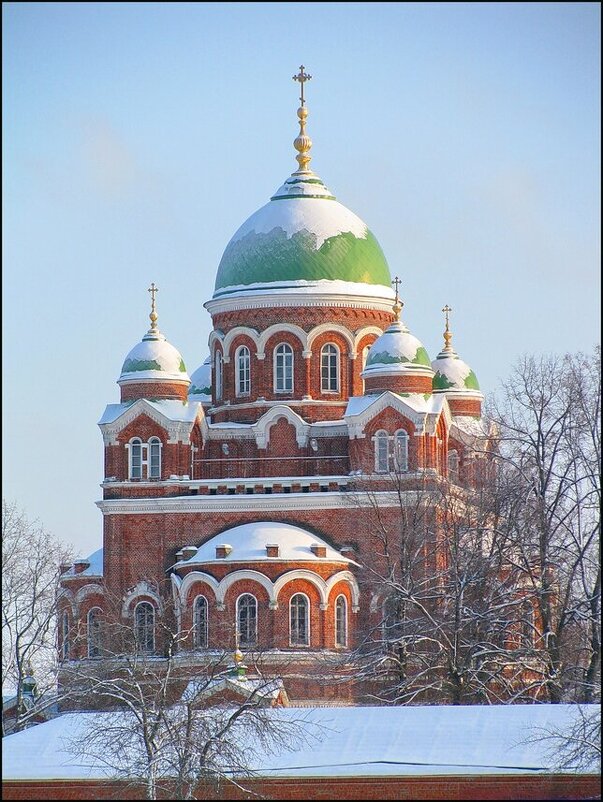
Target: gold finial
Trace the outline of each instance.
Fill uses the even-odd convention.
[[[305,127],[308,111],[305,105],[304,90],[304,83],[313,77],[305,72],[304,65],[301,65],[298,74],[293,76],[293,80],[298,81],[301,87],[300,106],[297,111],[297,115],[299,119],[300,131],[298,136],[294,141],[294,146],[298,153],[296,159],[299,165],[299,170],[295,173],[306,172],[311,172],[308,167],[311,158],[309,152],[312,146],[312,141],[305,131]]]
[[[441,309],[445,314],[445,327],[444,338],[445,344],[444,351],[451,351],[452,349],[451,343],[452,335],[449,329],[449,314],[453,309],[447,304]]]
[[[153,282],[148,290],[152,296],[152,305],[151,312],[149,316],[151,321],[151,330],[155,331],[157,328],[156,322],[158,318],[156,311],[156,304],[155,295],[159,290]]]
[[[401,284],[401,280],[396,276],[394,280],[391,283],[395,285],[395,299],[393,309],[397,321],[400,321],[400,317],[402,309],[404,304],[400,301],[399,294],[399,285]]]

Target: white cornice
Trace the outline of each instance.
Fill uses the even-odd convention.
[[[151,404],[148,400],[143,398],[137,400],[129,406],[114,420],[109,423],[99,423],[105,445],[118,445],[118,434],[143,413],[165,430],[168,435],[167,444],[188,443],[190,439],[190,434],[196,422],[200,421],[203,429],[203,424],[207,425],[205,421],[203,406],[198,402],[198,409],[194,419],[190,420],[172,420]]]
[[[293,291],[285,292],[276,290],[262,294],[258,293],[238,294],[208,301],[204,305],[211,315],[233,311],[277,307],[326,307],[366,309],[391,313],[392,309],[392,300],[376,296],[358,295],[353,294],[347,295],[317,291],[307,295]]]
[[[96,504],[104,515],[156,514],[238,512],[277,512],[303,510],[342,509],[351,510],[366,506],[373,506],[377,497],[381,505],[389,507],[411,506],[416,504],[419,496],[424,497],[426,492],[404,491],[401,498],[396,491],[370,491],[370,496],[363,490],[348,493],[337,491],[310,493],[270,494],[222,496],[194,496],[142,499],[118,499],[97,501]]]

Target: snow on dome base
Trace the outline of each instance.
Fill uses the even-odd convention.
[[[214,298],[220,297],[222,292],[240,285],[261,284],[289,281],[342,281],[391,287],[391,279],[387,262],[379,244],[364,222],[331,195],[318,176],[309,173],[290,177],[268,203],[253,214],[237,231],[227,245],[218,268]]]
[[[200,367],[193,372],[190,378],[191,383],[188,392],[189,397],[200,396],[207,396],[211,397],[212,371],[211,356],[208,356]]]
[[[472,369],[450,348],[448,351],[442,350],[432,364],[432,368],[434,372],[433,387],[434,392],[480,392],[479,383]]]
[[[143,338],[128,354],[124,361],[118,384],[125,382],[152,381],[189,383],[189,379],[183,359],[177,349],[169,343],[161,332],[151,329]]]
[[[372,345],[369,351],[365,367],[361,375],[365,378],[378,373],[395,373],[420,370],[431,369],[431,363],[426,350],[422,344],[407,328],[400,320],[391,325]]]

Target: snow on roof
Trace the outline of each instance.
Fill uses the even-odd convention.
[[[62,574],[63,578],[71,576],[85,577],[86,576],[103,576],[103,548],[100,548],[89,556],[87,560],[90,564],[88,568],[77,574],[74,570],[73,566],[69,568],[66,572]]]
[[[392,391],[384,391],[401,399],[416,412],[425,414],[428,413],[439,413],[443,405],[443,398],[429,394],[407,393],[396,393]],[[345,413],[345,417],[360,415],[372,404],[376,402],[384,393],[379,393],[371,395],[355,396],[349,398]]]
[[[299,527],[284,523],[264,521],[238,525],[211,538],[200,546],[196,554],[189,559],[175,563],[179,566],[209,562],[274,561],[275,559],[297,561],[332,561],[356,564],[351,560],[345,557],[319,537]],[[233,550],[224,558],[216,558],[216,545],[229,544]],[[268,557],[266,547],[269,544],[279,545],[279,558]],[[326,547],[326,557],[317,557],[310,548],[315,544]]]
[[[144,403],[148,404],[167,419],[173,421],[192,422],[195,420],[201,406],[200,401],[190,400],[185,402],[178,400],[169,399],[163,400],[152,400],[144,399]],[[113,423],[137,401],[131,401],[123,403],[107,405],[98,425]]]
[[[548,743],[529,741],[543,729],[565,729],[579,716],[578,705],[531,705],[469,706],[337,707],[305,708],[304,715],[308,721],[323,728],[321,741],[297,739],[298,751],[275,754],[257,748],[252,769],[261,776],[286,777],[331,777],[451,775],[501,775],[551,772]],[[75,756],[68,746],[75,740],[85,738],[87,727],[120,714],[90,713],[68,713],[3,739],[3,781],[104,778],[109,774],[100,757]],[[262,712],[276,723],[300,720],[300,709],[290,708],[267,708]],[[583,707],[599,710],[597,704]]]

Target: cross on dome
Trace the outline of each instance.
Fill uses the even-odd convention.
[[[393,310],[396,316],[396,320],[400,321],[400,315],[404,304],[400,301],[399,294],[399,286],[402,282],[397,275],[391,282],[395,287],[395,298],[393,308]]]
[[[301,87],[300,106],[297,111],[300,128],[299,134],[294,141],[294,146],[298,153],[296,159],[299,165],[299,169],[293,175],[297,175],[301,173],[312,173],[308,166],[311,160],[309,153],[312,146],[312,141],[305,131],[305,125],[308,114],[308,110],[305,105],[304,92],[304,83],[313,77],[305,72],[304,65],[301,65],[298,74],[293,76],[293,80],[298,81]]]
[[[452,335],[449,329],[449,313],[453,310],[447,303],[442,309],[445,315],[445,330],[444,335],[445,346],[444,351],[451,351],[451,345]]]
[[[301,90],[300,102],[302,107],[303,107],[305,103],[304,94],[304,82],[311,80],[312,76],[309,74],[304,72],[305,68],[303,64],[299,68],[300,71],[299,74],[293,76],[292,79],[299,82]]]
[[[159,289],[152,281],[152,285],[148,288],[148,292],[150,292],[152,297],[152,303],[151,312],[149,316],[151,321],[151,329],[156,331],[157,327],[156,322],[158,318],[156,311],[156,301],[155,296]]]

